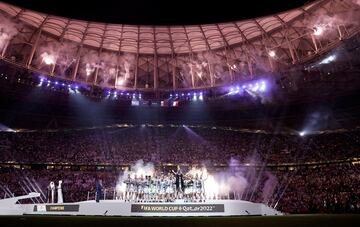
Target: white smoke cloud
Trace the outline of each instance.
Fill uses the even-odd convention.
[[[275,189],[278,184],[278,180],[277,179],[274,175],[269,172],[266,172],[265,174],[267,178],[264,184],[264,187],[262,193],[262,197],[263,203],[268,204],[269,201],[274,192]]]
[[[360,6],[360,0],[352,0],[352,2]]]
[[[41,68],[41,64],[46,63],[44,64],[51,65],[56,64],[56,69],[55,73],[59,76],[65,76],[65,72],[70,66],[76,62],[76,58],[75,57],[78,49],[76,44],[71,42],[61,42],[53,41],[55,42],[42,43],[38,48],[37,52],[39,57],[36,62]]]
[[[118,178],[118,180],[116,186],[116,190],[118,194],[121,194],[125,192],[125,190],[126,186],[124,182],[128,177],[129,175],[133,180],[136,176],[137,177],[154,176],[155,170],[154,164],[150,162],[146,163],[141,159],[142,160],[138,160],[135,164],[130,167],[130,170],[127,170],[122,173]]]
[[[198,176],[205,180],[204,183],[206,198],[211,199],[217,198],[220,196],[226,196],[232,192],[243,193],[248,186],[248,182],[244,175],[245,174],[243,171],[236,168],[239,164],[238,160],[232,159],[229,163],[229,168],[224,171],[209,173],[206,167],[198,168],[193,168],[185,174],[194,177]]]
[[[17,23],[16,23],[2,15],[0,15],[0,50],[4,50],[2,49],[5,48],[10,39],[20,32],[18,30],[20,25]]]

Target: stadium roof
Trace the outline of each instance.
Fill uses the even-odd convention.
[[[274,32],[291,25],[293,21],[322,7],[322,6],[330,0],[319,0],[298,8],[272,15],[253,19],[226,23],[180,26],[161,26],[109,24],[83,21],[55,16],[26,9],[0,2],[0,10],[13,17],[17,18],[24,23],[36,28],[42,28],[42,30],[51,34],[57,37],[94,47],[117,51],[145,54],[173,54],[205,51],[218,49],[239,44],[263,37],[265,34],[271,38],[276,39],[279,37],[271,37]],[[292,33],[300,36],[300,32],[293,26]]]
[[[1,58],[36,72],[92,85],[122,89],[160,90],[201,89],[224,86],[289,69],[298,64],[306,62],[329,51],[342,42],[360,31],[360,0],[317,0],[301,7],[271,15],[252,19],[224,23],[189,25],[160,26],[115,24],[85,21],[46,14],[0,2],[0,42]]]

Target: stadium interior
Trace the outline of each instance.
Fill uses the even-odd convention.
[[[266,16],[238,21],[207,24],[162,26],[116,24],[87,21],[53,15],[0,2],[0,199],[23,195],[33,191],[41,192],[40,198],[24,200],[24,203],[49,203],[48,183],[62,181],[64,202],[76,202],[96,199],[97,181],[102,180],[104,192],[102,200],[124,199],[120,186],[124,176],[138,170],[167,174],[180,169],[185,173],[204,171],[216,180],[216,192],[209,196],[227,200],[242,200],[264,204],[286,214],[281,221],[267,217],[256,219],[206,219],[182,219],[178,218],[148,219],[98,219],[91,217],[83,221],[72,217],[52,217],[62,223],[76,222],[115,225],[114,223],[168,226],[176,222],[180,225],[210,226],[209,221],[218,226],[253,225],[266,226],[305,224],[323,226],[344,224],[350,226],[359,221],[360,205],[360,59],[360,2],[356,0],[314,0],[300,7]],[[47,220],[40,217],[27,217],[22,221],[18,218],[4,217],[4,223],[46,226]],[[314,214],[302,218],[297,214]],[[345,216],[328,216],[330,214],[341,214]]]

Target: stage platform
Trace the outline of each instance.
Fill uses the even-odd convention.
[[[19,198],[22,199],[27,198],[30,194],[27,196],[23,196],[0,200],[0,215],[57,215],[90,215],[113,216],[200,216],[242,216],[255,215],[259,216],[282,215],[282,213],[261,203],[255,203],[239,200],[208,200],[204,202],[186,202],[182,200],[178,200],[173,202],[148,202],[144,203],[132,202],[127,202],[120,200],[102,200],[99,202],[92,200],[73,203],[60,203],[26,204],[16,204]],[[31,195],[35,198],[34,194]]]

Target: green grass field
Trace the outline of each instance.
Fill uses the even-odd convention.
[[[83,227],[100,227],[115,226],[119,227],[124,226],[142,227],[143,226],[156,226],[160,227],[167,226],[173,227],[182,226],[189,226],[193,227],[198,226],[210,227],[217,226],[225,227],[229,226],[246,227],[244,226],[269,227],[277,227],[281,226],[298,227],[306,227],[311,226],[322,227],[339,226],[343,227],[350,226],[360,226],[360,215],[352,215],[343,214],[339,215],[296,215],[259,217],[261,216],[237,217],[114,217],[92,216],[36,216],[32,215],[20,216],[0,216],[0,227],[11,226],[15,226],[58,227],[76,226]]]

